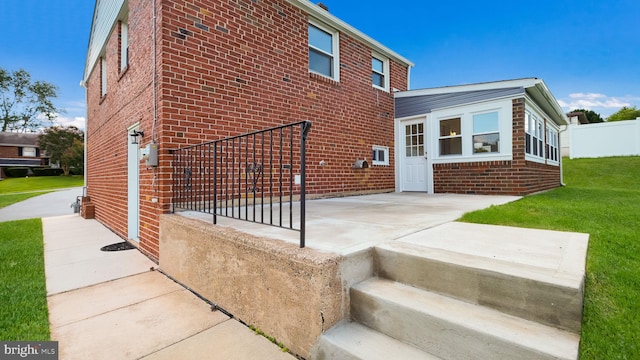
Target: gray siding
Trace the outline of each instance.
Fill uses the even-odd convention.
[[[425,114],[429,113],[433,110],[493,99],[516,95],[524,94],[525,90],[521,87],[508,88],[485,90],[471,91],[448,93],[402,97],[395,98],[395,117],[400,118]]]
[[[97,0],[95,6],[87,55],[85,67],[84,80],[88,80],[89,76],[92,71],[104,48],[114,26],[123,7],[127,1],[125,0]]]

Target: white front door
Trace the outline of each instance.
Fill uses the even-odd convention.
[[[137,129],[137,126],[133,128],[130,128],[127,134],[128,152],[128,238],[135,241],[139,241],[139,225],[140,219],[139,196],[139,167],[140,163],[139,150],[139,144],[131,144],[130,138],[128,134]]]
[[[426,150],[427,146],[426,141],[427,137],[425,119],[421,119],[404,121],[400,123],[400,138],[401,174],[402,182],[401,191],[409,191],[428,192],[428,163]]]

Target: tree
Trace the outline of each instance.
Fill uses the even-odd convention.
[[[0,67],[0,127],[1,131],[34,131],[43,126],[44,120],[52,121],[61,110],[56,108],[53,104],[52,99],[56,98],[57,87],[49,83],[42,81],[38,81],[32,82],[30,74],[26,71],[22,69],[12,72],[10,72]]]
[[[52,162],[59,162],[64,172],[65,176],[68,176],[71,167],[82,169],[84,164],[84,133],[74,126],[64,127],[56,127],[48,127],[40,134],[38,142],[40,149],[46,153]]]
[[[627,107],[625,106],[615,113],[614,113],[607,118],[607,121],[615,121],[630,120],[634,120],[639,117],[640,117],[640,109],[637,109],[636,106],[631,107]]]
[[[592,110],[578,109],[576,109],[571,112],[583,112],[587,118],[588,122],[591,123],[597,123],[604,122],[604,120],[599,113],[597,113]]]

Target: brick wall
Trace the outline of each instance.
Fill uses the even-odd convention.
[[[15,158],[19,157],[19,148],[14,146],[0,146],[0,157],[5,158]]]
[[[524,118],[525,102],[524,98],[513,100],[512,107],[513,129],[513,161],[489,161],[462,163],[434,164],[434,192],[443,193],[524,195],[554,188],[560,186],[560,170],[559,166],[544,164],[525,160],[525,141]]]
[[[141,147],[153,139],[159,143],[160,167],[149,170],[140,162],[141,249],[153,257],[158,257],[158,215],[170,210],[171,171],[169,150],[183,145],[194,144],[302,120],[313,121],[307,148],[307,190],[310,195],[336,195],[348,193],[392,191],[394,187],[393,94],[372,88],[371,80],[371,48],[344,34],[340,34],[340,83],[308,72],[307,15],[285,1],[164,1],[158,3],[158,89],[158,118],[153,127],[153,114],[151,10],[149,3],[139,0],[129,0],[130,65],[125,74],[119,74],[117,28],[113,33],[107,46],[108,90],[105,98],[100,100],[99,71],[93,71],[88,84],[88,193],[96,204],[96,217],[122,236],[126,236],[127,154],[126,128],[138,121],[145,134]],[[351,168],[357,158],[371,160],[371,145],[389,146],[390,166],[356,170]],[[407,89],[407,68],[390,60],[390,88]]]
[[[151,9],[150,2],[141,0],[129,0],[129,67],[121,73],[119,56],[120,48],[118,26],[114,28],[106,46],[107,76],[107,94],[102,98],[100,94],[100,71],[98,62],[87,83],[88,122],[87,131],[87,178],[88,194],[95,205],[95,217],[121,237],[127,238],[127,213],[128,209],[127,192],[127,162],[129,141],[128,128],[138,122],[145,133],[150,135],[153,118],[153,82]],[[157,260],[157,242],[152,240],[151,236],[157,236],[157,216],[161,211],[156,204],[151,203],[150,198],[154,192],[149,190],[153,172],[147,171],[143,161],[140,165],[141,200],[141,225],[140,244],[141,250]],[[146,145],[151,137],[147,136],[141,141]]]

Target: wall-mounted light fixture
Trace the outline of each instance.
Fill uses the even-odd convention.
[[[142,137],[140,138],[144,137],[144,131],[140,131],[134,130],[129,134],[131,138],[131,144],[138,144],[138,136]]]

